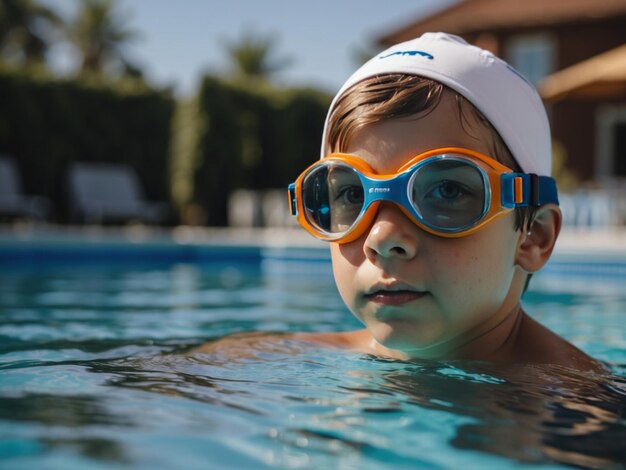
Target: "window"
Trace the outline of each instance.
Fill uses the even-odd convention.
[[[620,177],[626,177],[626,155],[626,122],[619,122],[614,127],[614,144],[613,165],[614,175]]]
[[[609,105],[599,108],[596,121],[597,128],[596,139],[597,156],[595,172],[598,179],[602,180],[614,178],[626,178],[626,106]]]
[[[530,34],[524,35],[516,36],[510,41],[506,50],[506,57],[508,62],[531,82],[536,85],[542,79],[552,73],[555,69],[555,58],[556,42],[553,37],[548,34]]]

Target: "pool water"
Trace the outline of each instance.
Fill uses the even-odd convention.
[[[31,267],[2,266],[0,276],[0,468],[24,469],[315,468],[356,469],[437,468],[614,468],[626,465],[626,298],[622,280],[538,275],[524,301],[533,316],[611,368],[611,377],[599,377],[553,366],[495,367],[482,362],[405,362],[316,347],[286,338],[267,348],[261,335],[254,340],[262,347],[249,348],[236,357],[190,353],[197,345],[238,332],[340,331],[360,326],[343,305],[333,284],[329,263],[275,262],[261,263],[111,263],[62,265],[57,263]]]

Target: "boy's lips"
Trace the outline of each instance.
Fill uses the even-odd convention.
[[[372,302],[390,306],[398,306],[421,298],[429,294],[427,291],[420,290],[400,284],[393,284],[389,285],[375,285],[364,294],[365,299]]]

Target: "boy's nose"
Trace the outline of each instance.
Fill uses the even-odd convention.
[[[418,246],[417,228],[409,218],[395,204],[387,202],[383,202],[380,206],[368,233],[364,243],[364,247],[365,255],[372,261],[382,258],[393,258],[411,259],[417,254]]]

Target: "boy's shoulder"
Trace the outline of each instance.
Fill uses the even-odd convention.
[[[406,355],[400,351],[389,349],[377,342],[369,330],[366,328],[357,330],[341,332],[317,333],[298,333],[294,334],[293,338],[299,340],[317,344],[329,347],[333,347],[347,350],[357,353],[376,355],[396,359],[407,359]]]
[[[210,354],[214,359],[219,358],[226,360],[252,358],[262,352],[285,353],[300,353],[303,343],[346,350],[359,353],[379,355],[403,360],[404,356],[377,343],[367,328],[353,331],[319,333],[311,332],[285,333],[238,333],[203,344],[193,349],[190,353]],[[513,343],[506,353],[502,350],[499,363],[553,364],[579,370],[588,370],[601,373],[606,372],[602,365],[579,349],[524,313],[519,330]]]
[[[535,363],[548,363],[581,370],[591,370],[604,371],[602,365],[581,350],[526,314],[525,312],[515,346],[515,354],[516,362]]]
[[[366,350],[373,340],[371,333],[366,329],[338,332],[314,333],[295,333],[293,336],[294,339],[343,349]]]
[[[256,356],[260,353],[296,353],[301,352],[302,346],[306,343],[320,346],[333,347],[361,352],[371,353],[369,346],[372,340],[371,334],[366,329],[354,331],[321,333],[304,332],[292,333],[246,332],[236,333],[210,341],[196,347],[189,351],[190,354],[204,354],[213,356],[213,359],[220,358],[227,360],[251,358]]]

